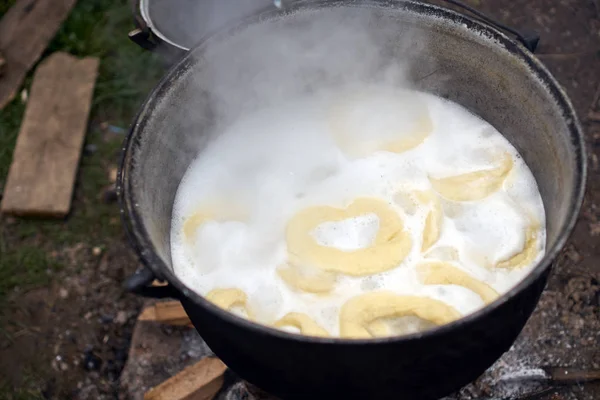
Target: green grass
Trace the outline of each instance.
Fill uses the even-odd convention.
[[[105,204],[101,199],[103,188],[110,184],[106,168],[117,163],[123,135],[114,135],[113,140],[107,140],[100,128],[102,121],[111,125],[127,128],[139,106],[163,73],[162,63],[155,56],[129,41],[126,33],[134,27],[129,0],[79,0],[75,7],[46,50],[42,58],[56,51],[63,51],[81,57],[92,56],[100,58],[100,69],[95,88],[86,145],[93,144],[98,148],[93,154],[83,155],[77,179],[76,192],[71,214],[64,220],[37,220],[19,219],[9,224],[4,217],[0,222],[0,305],[7,294],[17,286],[24,288],[48,282],[46,270],[61,267],[47,255],[51,250],[81,242],[88,243],[92,246],[101,246],[121,234],[118,207],[114,204]],[[0,189],[4,186],[25,107],[19,96],[0,112]],[[0,14],[5,13],[15,0],[0,0]],[[28,90],[32,80],[34,67],[24,82],[22,89]]]
[[[9,291],[18,286],[25,287],[42,284],[48,281],[48,272],[55,269],[56,263],[50,260],[42,249],[34,246],[19,246],[18,248],[10,251],[6,249],[1,249],[6,255],[0,262],[0,297],[5,297]]]

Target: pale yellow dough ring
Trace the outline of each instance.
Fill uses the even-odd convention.
[[[502,186],[504,181],[512,169],[513,165],[513,160],[510,154],[504,153],[499,165],[493,169],[477,171],[450,177],[438,179],[430,178],[433,189],[446,199],[458,202],[480,200],[499,190]]]
[[[235,221],[244,219],[246,216],[244,212],[240,208],[222,204],[220,205],[206,205],[201,207],[184,221],[183,228],[184,237],[189,241],[193,240],[195,234],[198,228],[205,223],[212,220],[221,221]]]
[[[412,246],[411,236],[403,228],[403,223],[397,212],[385,201],[374,198],[358,198],[346,208],[342,209],[329,206],[322,206],[310,207],[300,211],[289,221],[286,232],[288,251],[291,257],[295,257],[303,263],[330,272],[335,272],[355,276],[361,276],[373,274],[392,269],[399,265],[409,252]],[[311,231],[322,223],[330,221],[338,221],[374,212],[379,218],[379,230],[372,246],[362,249],[347,251],[318,244],[311,235]]]
[[[303,335],[314,336],[328,337],[329,333],[310,318],[306,314],[293,312],[287,314],[283,317],[274,323],[274,326],[279,328],[289,326],[295,327],[299,329]]]
[[[530,265],[536,257],[538,253],[538,245],[537,240],[538,230],[539,230],[537,226],[529,226],[526,231],[526,239],[524,247],[522,251],[508,259],[500,262],[496,266],[496,268],[517,269]]]
[[[461,314],[454,308],[440,301],[426,297],[407,295],[399,295],[392,292],[382,291],[380,292],[373,292],[357,296],[351,299],[342,306],[340,314],[340,336],[348,338],[367,338],[372,337],[368,329],[370,324],[376,320],[383,318],[394,318],[406,316],[415,316],[438,325],[449,323],[460,318]]]
[[[397,135],[389,135],[392,137],[398,137],[398,139],[391,139],[386,141],[380,140],[377,141],[366,139],[361,140],[356,138],[352,138],[351,132],[356,131],[357,121],[353,121],[354,113],[354,107],[360,104],[371,96],[388,96],[389,94],[366,90],[361,94],[350,94],[344,99],[332,107],[329,114],[330,128],[334,139],[340,148],[347,154],[354,156],[364,156],[376,151],[387,151],[395,153],[401,153],[412,149],[423,143],[433,130],[433,124],[426,105],[422,104],[423,112],[416,117],[415,126],[408,132],[398,131]],[[412,94],[412,103],[419,102],[417,95]]]
[[[288,285],[293,288],[301,291],[318,294],[328,293],[333,289],[336,279],[335,274],[320,270],[316,271],[316,273],[303,272],[298,267],[291,263],[288,267],[280,267],[277,269],[277,273],[282,280]]]
[[[460,269],[448,263],[436,261],[420,263],[417,267],[417,271],[424,284],[429,285],[456,285],[464,287],[478,294],[487,305],[499,297],[499,293],[489,285],[481,281],[474,278]]]
[[[430,191],[423,191],[414,193],[421,203],[429,203],[431,208],[426,218],[423,235],[421,251],[425,252],[439,239],[442,227],[443,219],[443,212],[440,200],[434,192]]]
[[[372,337],[385,337],[390,336],[390,330],[388,326],[383,319],[378,319],[368,324],[367,324],[366,328],[369,333]]]
[[[251,313],[247,306],[247,297],[246,293],[239,289],[235,288],[226,288],[222,289],[215,289],[209,292],[204,298],[221,308],[229,311],[234,307],[242,307],[246,312],[248,319],[251,319]]]

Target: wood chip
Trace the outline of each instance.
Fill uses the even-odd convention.
[[[97,76],[99,60],[95,58],[78,59],[68,54],[59,52],[51,55],[39,65],[35,73],[26,110],[17,141],[2,200],[1,212],[25,216],[46,216],[63,217],[67,215],[70,208],[76,173],[84,140],[95,81]]]
[[[163,301],[147,307],[140,313],[138,320],[143,321],[151,321],[169,325],[182,326],[191,326],[191,321],[179,301]]]
[[[20,86],[28,71],[32,68],[48,45],[76,2],[76,0],[17,0],[15,4],[6,12],[0,21],[0,44],[6,64],[0,81],[0,109],[7,105],[18,92]]]
[[[223,385],[224,378],[224,374],[227,368],[218,358],[207,357],[195,364],[186,368],[176,375],[145,393],[144,400],[210,400],[214,398]]]
[[[117,179],[118,175],[118,171],[117,167],[113,166],[111,166],[108,171],[108,178],[110,183],[115,183]]]

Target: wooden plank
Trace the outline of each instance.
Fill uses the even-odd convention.
[[[138,320],[143,321],[151,321],[169,325],[182,326],[191,326],[191,321],[179,301],[163,301],[147,307],[140,313]]]
[[[59,52],[51,55],[39,65],[35,73],[26,110],[17,141],[2,200],[1,211],[15,215],[52,216],[63,217],[69,212],[76,173],[84,140],[93,91],[99,63],[97,58],[87,58],[80,60],[68,54]]]
[[[145,393],[144,400],[210,400],[214,398],[223,385],[224,378],[224,374],[227,368],[225,364],[217,358],[207,357],[195,364],[186,368],[176,375]]]
[[[0,46],[6,63],[3,69],[3,73],[0,79],[0,109],[7,105],[15,96],[28,71],[32,68],[48,45],[67,16],[77,0],[17,0],[16,4],[7,11],[0,21]]]

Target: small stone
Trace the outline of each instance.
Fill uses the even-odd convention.
[[[119,311],[116,316],[114,320],[115,323],[119,325],[124,325],[128,320],[128,316],[126,312],[124,311]]]
[[[85,351],[84,356],[83,365],[85,370],[90,371],[98,370],[101,366],[102,364],[102,360],[96,355],[91,351]]]
[[[28,98],[28,93],[27,89],[23,89],[20,94],[21,101],[24,103],[26,103]]]
[[[111,323],[114,321],[114,316],[111,314],[102,314],[100,317],[100,321],[102,324],[106,324]]]
[[[60,363],[60,367],[61,371],[67,371],[69,367],[68,368],[68,364],[67,364],[63,362],[64,363]]]
[[[87,312],[84,316],[85,319],[88,320],[93,316],[93,314],[90,310],[90,312]]]
[[[94,154],[97,150],[98,149],[97,145],[93,144],[89,144],[84,147],[84,154],[89,155]]]
[[[61,288],[59,291],[59,297],[62,299],[66,299],[68,297],[69,293],[65,288]]]
[[[95,256],[99,256],[102,252],[102,248],[97,246],[92,249],[92,254]]]

